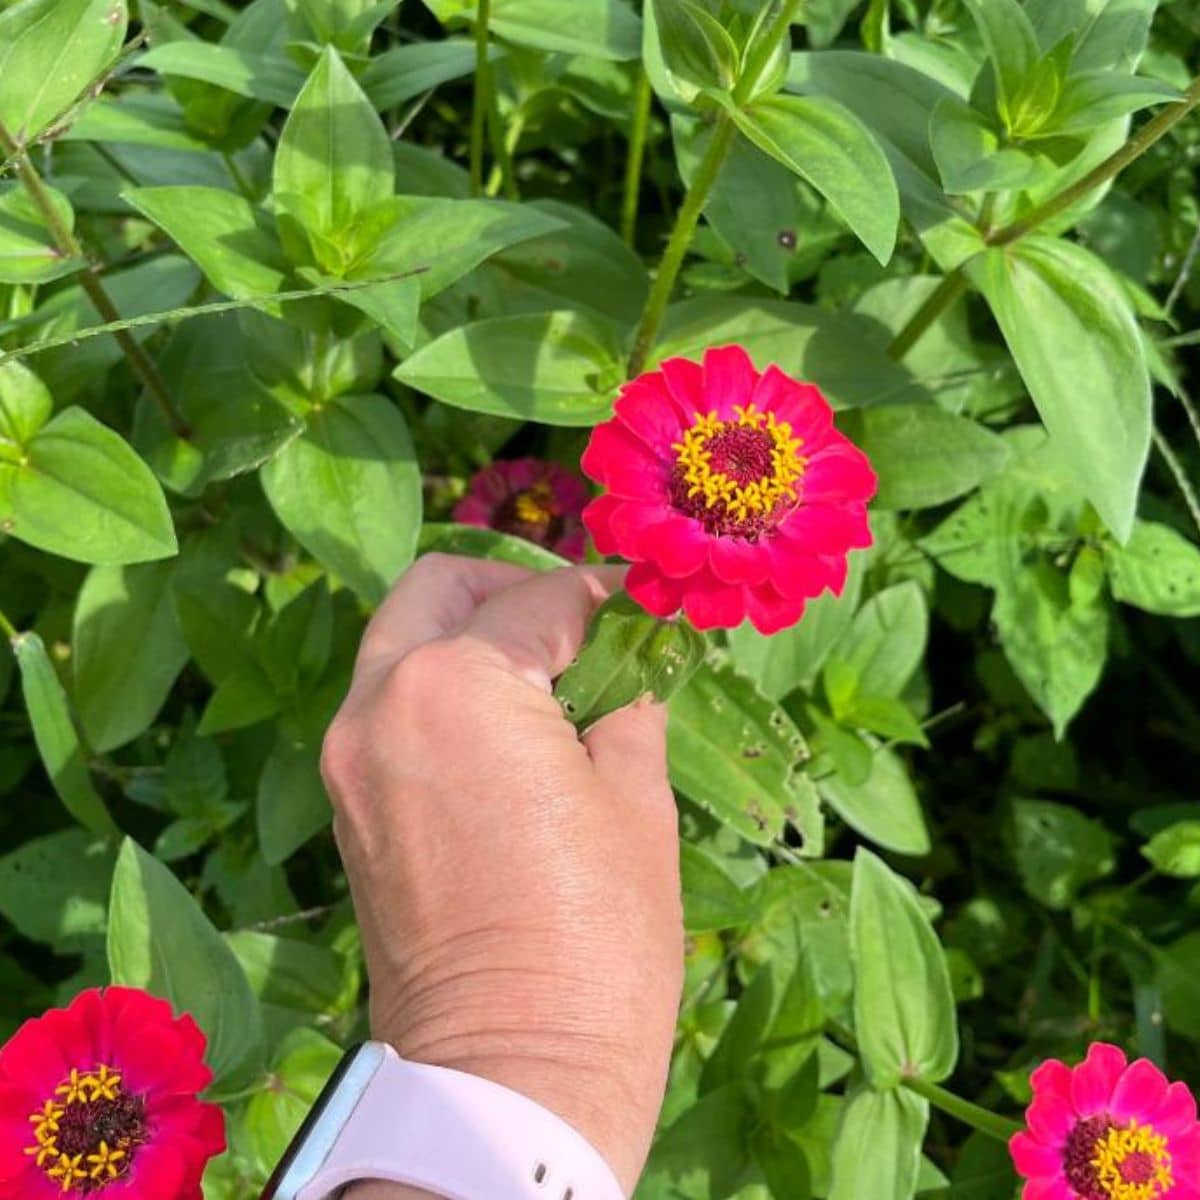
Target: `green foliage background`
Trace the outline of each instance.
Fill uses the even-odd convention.
[[[341,1051],[365,1031],[362,959],[316,762],[368,613],[415,555],[435,548],[552,567],[553,555],[505,536],[453,527],[449,512],[471,473],[494,458],[536,453],[572,466],[630,366],[733,341],[823,387],[881,475],[873,549],[856,555],[845,596],[818,600],[799,626],[768,641],[747,627],[710,640],[706,663],[672,702],[671,775],[680,799],[689,961],[675,1067],[642,1198],[1013,1200],[1017,1187],[1000,1137],[1027,1100],[1031,1066],[1104,1037],[1200,1083],[1200,805],[1197,798],[1200,426],[1190,396],[1200,297],[1196,62],[1200,7],[1194,0],[653,0],[643,13],[621,0],[364,0],[137,0],[24,0],[0,5],[0,624],[11,645],[0,662],[0,1034],[87,986],[120,980],[163,993],[205,1026],[232,1144],[205,1181],[207,1200],[254,1196]]]

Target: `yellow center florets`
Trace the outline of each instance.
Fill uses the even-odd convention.
[[[802,439],[794,436],[790,424],[778,420],[773,412],[760,412],[751,404],[735,407],[736,420],[723,420],[714,412],[696,414],[682,441],[672,445],[677,461],[671,481],[672,501],[678,509],[702,521],[712,534],[757,537],[771,527],[774,516],[791,508],[799,499],[797,486],[807,462],[800,452]]]
[[[552,490],[546,482],[540,482],[516,494],[513,505],[514,513],[519,521],[535,525],[547,525],[555,516]]]
[[[1127,1127],[1113,1127],[1096,1143],[1091,1165],[1095,1168],[1097,1182],[1111,1200],[1160,1200],[1168,1195],[1174,1185],[1171,1156],[1168,1150],[1167,1139],[1152,1127],[1131,1121]]]
[[[136,1148],[144,1138],[145,1101],[124,1091],[120,1073],[103,1064],[90,1071],[71,1070],[69,1077],[55,1089],[54,1097],[45,1101],[39,1110],[30,1114],[34,1143],[24,1149],[63,1193],[95,1193],[124,1174]]]

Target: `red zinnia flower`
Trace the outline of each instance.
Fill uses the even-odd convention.
[[[530,457],[512,460],[498,460],[472,477],[468,493],[454,508],[454,521],[522,537],[573,561],[583,561],[586,539],[580,518],[588,497],[586,486],[581,479],[557,464]]]
[[[51,1200],[55,1197],[102,1196],[103,1200],[202,1200],[201,1177],[208,1159],[226,1148],[222,1110],[195,1097],[213,1078],[203,1059],[206,1039],[190,1015],[174,1019],[170,1005],[139,990],[112,987],[84,991],[65,1009],[56,1009],[25,1023],[0,1051],[0,1200]]]
[[[596,427],[581,463],[586,474],[608,490],[585,509],[583,520],[602,555],[617,554],[633,562],[625,584],[630,595],[652,613],[666,618],[681,609],[698,629],[736,626],[747,617],[762,633],[773,633],[800,620],[806,600],[828,589],[839,595],[845,583],[848,549],[872,544],[865,508],[877,481],[864,454],[834,428],[831,408],[817,387],[793,380],[774,365],[760,375],[741,346],[708,350],[702,363],[673,358],[626,385],[615,402],[615,418]]]
[[[1169,1083],[1158,1068],[1144,1058],[1130,1064],[1119,1047],[1097,1042],[1090,1047],[1085,1062],[1071,1069],[1058,1059],[1045,1062],[1032,1074],[1034,1097],[1026,1115],[1027,1131],[1015,1135],[1009,1144],[1016,1169],[1026,1180],[1022,1200],[1200,1200],[1200,1137],[1196,1101],[1185,1083]]]

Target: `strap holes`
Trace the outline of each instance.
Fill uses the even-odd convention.
[[[535,1168],[533,1174],[534,1181],[539,1184],[544,1183],[548,1174],[548,1167],[543,1163],[538,1163]]]

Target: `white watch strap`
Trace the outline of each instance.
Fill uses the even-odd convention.
[[[325,1200],[350,1182],[372,1179],[408,1184],[449,1200],[625,1200],[624,1193],[606,1162],[590,1143],[565,1121],[519,1093],[477,1076],[403,1060],[388,1046],[381,1063],[319,1170],[297,1194],[297,1200]]]

